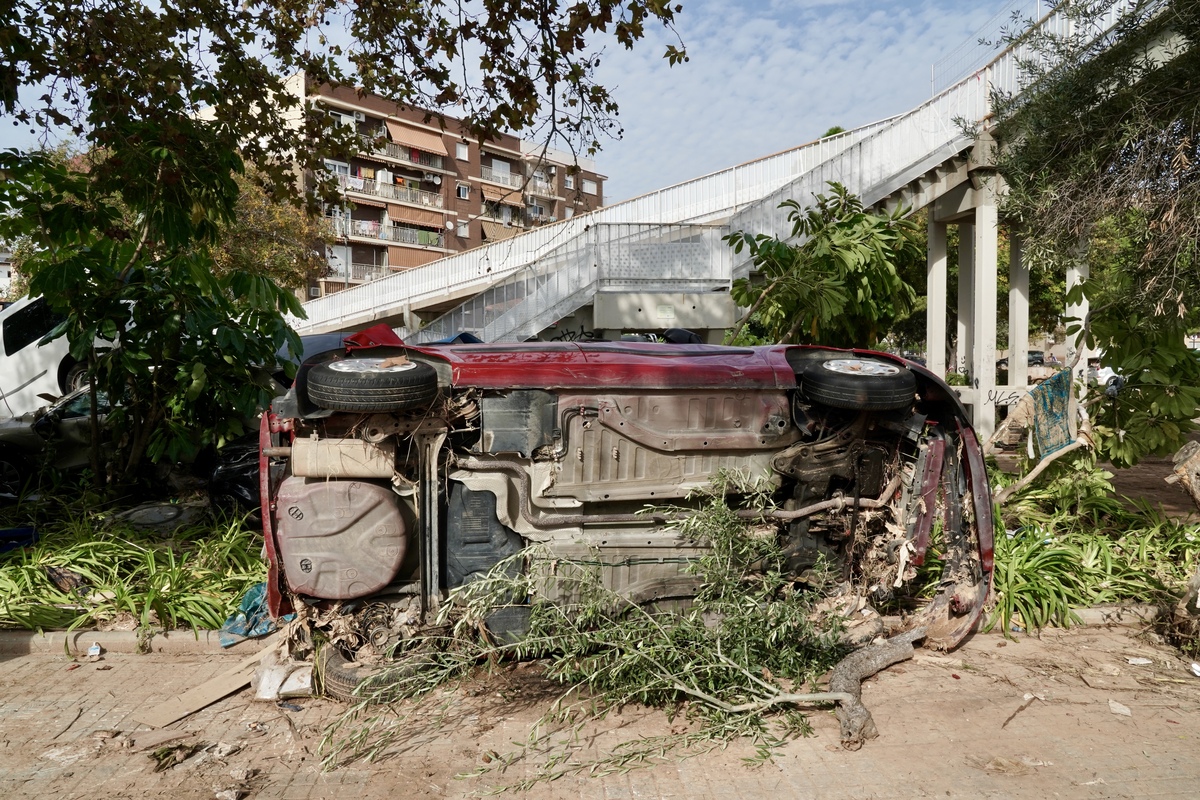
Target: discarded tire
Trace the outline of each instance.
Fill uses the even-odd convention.
[[[328,697],[347,703],[369,702],[373,704],[389,702],[400,695],[398,684],[406,678],[413,675],[429,662],[429,657],[414,653],[403,660],[392,662],[382,666],[354,667],[336,646],[326,645],[318,649],[316,660],[316,672],[321,692]]]
[[[916,377],[905,367],[878,360],[851,357],[827,360],[809,366],[803,371],[801,380],[803,394],[812,401],[836,408],[856,410],[891,410],[905,408],[913,403],[916,390]]]
[[[319,407],[336,411],[359,412],[392,412],[425,408],[435,399],[438,390],[437,375],[433,367],[423,363],[403,360],[372,358],[352,358],[317,365],[308,373],[307,388],[309,399]]]

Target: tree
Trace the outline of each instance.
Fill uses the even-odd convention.
[[[1178,448],[1200,410],[1200,373],[1182,341],[1200,319],[1192,299],[1200,292],[1200,272],[1196,268],[1200,235],[1200,96],[1192,88],[1200,68],[1200,5],[1180,0],[1135,5],[1099,43],[1092,43],[1112,0],[1061,5],[1072,18],[1071,34],[1059,36],[1044,32],[1006,37],[1005,45],[1020,42],[1031,55],[1022,61],[1027,89],[1018,96],[995,96],[1001,154],[998,165],[1010,189],[1001,211],[1026,237],[1025,255],[1038,268],[1060,275],[1067,264],[1085,257],[1092,267],[1092,278],[1076,291],[1073,299],[1090,298],[1090,318],[1071,322],[1068,333],[1082,332],[1127,383],[1121,392],[1096,397],[1098,449],[1116,465],[1127,465],[1151,453],[1163,454]]]
[[[327,224],[320,216],[279,198],[273,198],[264,190],[260,174],[253,170],[244,175],[234,175],[239,189],[236,207],[232,218],[220,224],[213,256],[215,269],[219,275],[231,275],[240,272],[268,277],[279,286],[293,291],[304,290],[313,278],[322,276],[328,270],[327,247],[333,236]]]
[[[269,376],[275,369],[275,351],[286,344],[295,352],[299,338],[284,324],[283,313],[301,313],[297,299],[265,277],[244,272],[216,275],[212,253],[218,222],[226,220],[237,196],[237,185],[228,174],[238,159],[235,152],[192,153],[186,178],[176,188],[186,197],[217,193],[212,208],[227,210],[223,216],[188,213],[196,207],[172,196],[153,196],[132,219],[117,198],[97,193],[88,176],[45,154],[0,154],[0,165],[9,179],[0,186],[0,204],[14,212],[0,217],[0,236],[22,237],[33,246],[22,268],[28,270],[30,293],[45,296],[65,320],[51,335],[68,335],[73,357],[89,366],[93,420],[92,467],[99,482],[125,483],[139,476],[147,460],[186,458],[206,444],[218,445],[245,432],[245,423],[272,398]],[[108,417],[115,436],[110,470],[101,462],[96,414],[100,391],[116,402]]]
[[[605,0],[490,3],[478,9],[417,3],[292,3],[281,0],[172,0],[114,3],[97,0],[16,0],[0,7],[0,114],[38,129],[61,126],[80,138],[91,157],[86,172],[38,153],[0,153],[0,237],[25,237],[37,249],[23,263],[32,293],[43,294],[66,321],[55,333],[69,336],[74,356],[90,363],[95,410],[98,388],[122,404],[110,418],[117,427],[118,456],[110,477],[128,480],[150,459],[173,458],[231,435],[269,398],[260,371],[273,366],[276,348],[295,339],[284,323],[284,314],[303,314],[293,295],[276,287],[261,265],[263,241],[235,241],[217,251],[222,230],[240,237],[239,178],[252,166],[269,197],[294,195],[297,170],[318,169],[327,155],[355,146],[355,134],[305,106],[291,81],[355,85],[406,106],[454,111],[472,134],[487,140],[506,130],[530,130],[575,152],[596,150],[601,134],[616,131],[614,98],[593,78],[598,61],[594,40],[610,36],[627,48],[644,36],[646,23],[671,24],[678,9],[654,0]],[[670,46],[665,56],[674,64],[687,58],[682,49]],[[95,444],[92,463],[98,477],[105,474]],[[341,24],[353,43],[336,45]]]
[[[867,212],[858,198],[837,182],[830,182],[831,195],[817,195],[815,205],[805,209],[792,199],[780,205],[790,209],[791,239],[801,239],[798,245],[762,234],[754,235],[740,231],[725,237],[737,254],[747,250],[758,274],[757,280],[739,279],[732,288],[735,301],[749,309],[733,333],[735,341],[750,324],[752,333],[775,342],[810,341],[838,346],[865,347],[875,346],[894,322],[911,314],[916,297],[913,290],[900,275],[925,260],[917,225],[906,217],[909,209],[899,209],[889,216]]]

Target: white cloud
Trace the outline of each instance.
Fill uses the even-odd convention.
[[[709,0],[685,1],[677,29],[689,51],[690,62],[670,69],[661,54],[670,34],[657,33],[631,51],[609,51],[601,67],[600,81],[612,87],[620,107],[624,139],[604,143],[596,162],[608,178],[604,199],[611,203],[811,141],[833,126],[855,127],[911,109],[931,95],[930,64],[971,39],[980,26],[1014,3],[998,0],[983,6],[961,0],[873,1],[778,0],[741,4]]]

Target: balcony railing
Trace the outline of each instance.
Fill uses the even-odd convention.
[[[350,269],[349,280],[355,283],[367,282],[379,279],[392,273],[387,266],[363,264],[352,264]],[[329,275],[324,276],[323,280],[336,282],[347,280],[346,269],[333,269]]]
[[[363,151],[402,161],[423,167],[443,169],[443,160],[442,156],[432,154],[401,144],[385,141],[380,141],[372,137],[361,136]]]
[[[515,188],[521,188],[525,181],[525,177],[507,172],[499,172],[485,166],[481,168],[481,178],[488,181],[501,184]]]
[[[554,187],[548,180],[534,176],[528,179],[527,190],[530,193],[545,197],[555,197]]]
[[[444,199],[441,194],[414,189],[400,185],[380,182],[373,180],[338,174],[337,179],[339,184],[343,189],[401,202],[438,208],[444,207]]]
[[[439,232],[412,227],[367,220],[356,220],[333,216],[327,216],[336,237],[346,237],[351,236],[374,239],[389,242],[439,248],[443,247],[444,235]]]

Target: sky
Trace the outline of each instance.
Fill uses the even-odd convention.
[[[977,45],[980,34],[992,39],[1014,10],[1031,16],[1046,6],[1041,0],[883,0],[684,0],[677,28],[691,61],[669,68],[661,53],[673,37],[657,32],[630,52],[610,47],[601,64],[600,82],[613,88],[625,134],[620,141],[602,141],[602,150],[595,158],[598,171],[607,176],[605,203],[616,202],[812,141],[835,125],[849,129],[907,111],[931,97],[931,67],[937,62],[939,75],[950,75],[980,58],[984,64],[994,49]]]
[[[936,64],[938,76],[957,77],[964,69],[985,63],[995,49],[978,45],[980,35],[992,39],[1013,14],[1040,15],[1050,0],[672,0],[683,5],[674,33],[647,26],[648,37],[628,51],[613,42],[606,49],[596,78],[612,92],[621,109],[622,139],[602,139],[602,149],[594,158],[598,172],[607,176],[603,199],[610,204],[806,143],[836,125],[849,129],[910,110],[932,95],[931,72]],[[38,146],[37,136],[23,129],[0,125],[0,148]],[[666,46],[681,41],[686,46],[690,61],[670,68],[662,55]]]

